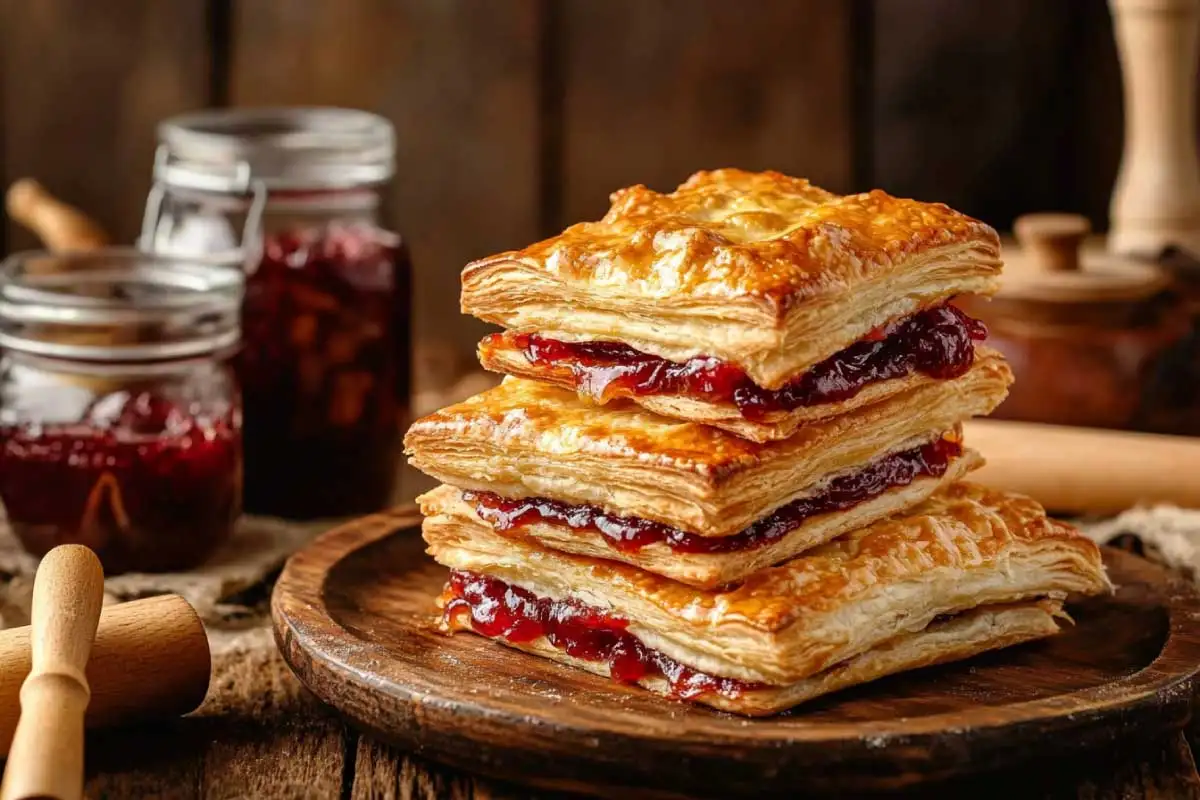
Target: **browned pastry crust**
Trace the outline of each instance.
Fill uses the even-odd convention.
[[[1000,268],[998,235],[991,227],[940,204],[895,198],[879,191],[841,197],[780,173],[727,169],[696,173],[671,194],[660,194],[640,185],[614,192],[610,209],[601,221],[580,223],[545,241],[473,262],[462,272],[462,311],[520,332],[537,332],[559,340],[614,340],[677,362],[705,354],[739,366],[761,387],[775,390],[812,365],[858,341],[874,329],[959,295],[994,293]]]
[[[438,517],[426,519],[423,534],[436,561],[451,568],[493,576],[545,598],[577,601],[629,622],[626,630],[648,646],[691,668],[716,676],[786,688],[926,629],[937,619],[978,608],[1044,599],[1061,600],[1069,593],[1097,594],[1111,590],[1096,545],[1069,526],[1047,518],[1042,508],[1030,499],[959,482],[907,514],[860,529],[782,565],[761,570],[734,587],[704,591],[626,565],[551,551],[478,529],[469,532]],[[950,641],[920,655],[921,664],[958,652]],[[869,669],[860,679],[876,677]]]
[[[702,423],[720,428],[752,441],[762,443],[789,438],[802,426],[848,413],[871,404],[940,380],[919,372],[915,372],[904,377],[879,381],[869,384],[853,396],[844,400],[797,408],[792,411],[766,411],[760,419],[746,419],[733,402],[716,402],[684,395],[662,394],[638,395],[619,387],[609,387],[603,400],[628,399],[648,410],[671,418]],[[478,349],[479,361],[485,369],[522,378],[542,381],[570,390],[576,390],[577,381],[569,365],[530,362],[520,348],[500,343]],[[982,361],[999,362],[1001,358],[996,351],[976,345],[976,357]]]
[[[704,536],[732,535],[783,505],[815,491],[824,480],[852,471],[881,457],[927,443],[971,416],[989,413],[1004,397],[1012,376],[1002,359],[982,359],[958,379],[928,383],[892,398],[804,428],[785,441],[757,444],[713,427],[668,419],[621,400],[598,408],[579,400],[574,393],[536,382],[507,377],[502,385],[415,422],[404,438],[411,465],[447,484],[512,497],[536,496],[601,507],[613,514],[649,519]]]
[[[1044,601],[980,607],[931,624],[922,631],[903,635],[809,677],[785,686],[756,688],[733,697],[709,692],[691,699],[696,702],[729,712],[749,716],[767,716],[785,711],[811,699],[901,672],[966,659],[981,653],[1053,635],[1060,630],[1055,617],[1064,617],[1060,601]],[[494,640],[513,648],[607,677],[609,670],[607,663],[575,658],[551,644],[544,637],[530,642],[514,643],[501,639]],[[661,676],[649,676],[636,681],[641,687],[665,696],[671,696],[670,685]]]
[[[424,516],[438,518],[437,524],[459,526],[464,536],[472,536],[474,528],[514,538],[525,538],[545,548],[597,558],[619,561],[699,588],[708,589],[738,581],[761,569],[784,561],[844,534],[906,510],[922,502],[939,489],[948,486],[982,464],[982,457],[967,449],[961,456],[952,460],[942,477],[920,476],[907,485],[892,487],[880,495],[847,509],[814,516],[780,538],[764,546],[738,551],[711,553],[676,552],[667,543],[655,542],[633,551],[614,548],[602,534],[590,529],[577,530],[551,523],[538,522],[505,531],[497,530],[477,514],[475,508],[462,498],[462,490],[445,484],[417,498]]]

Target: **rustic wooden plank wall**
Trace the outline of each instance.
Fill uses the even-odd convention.
[[[420,338],[443,338],[468,351],[483,328],[457,316],[457,272],[471,258],[521,244],[604,210],[609,191],[634,182],[666,190],[695,169],[725,165],[782,169],[842,191],[880,185],[900,194],[945,200],[1004,228],[1023,210],[1081,209],[1102,227],[1121,143],[1119,77],[1105,0],[1059,3],[1019,0],[757,0],[752,5],[710,0],[292,0],[280,4],[245,0],[30,0],[0,3],[0,179],[5,184],[22,175],[35,175],[63,198],[85,207],[125,242],[134,238],[149,180],[156,119],[204,105],[339,104],[378,110],[397,125],[401,170],[390,193],[390,221],[410,238],[416,266],[415,328]],[[0,252],[33,246],[31,236],[0,225]]]
[[[960,0],[877,0],[874,4],[873,181],[896,193],[944,201],[1006,229],[1018,214],[1038,210],[1071,210],[1087,214],[1102,229],[1120,154],[1122,134],[1120,75],[1108,9],[1104,0],[1050,4],[1037,0],[1007,0],[1003,3],[964,2]]]
[[[470,259],[532,241],[539,234],[539,29],[543,7],[537,0],[481,2],[434,0],[300,0],[284,3],[239,2],[233,9],[230,100],[234,106],[278,104],[355,106],[379,111],[396,125],[399,169],[389,194],[391,220],[409,239],[418,276],[413,326],[420,333],[451,335],[460,346],[473,348],[484,327],[458,315],[458,272]]]
[[[758,0],[752,6],[718,0],[577,0],[562,4],[562,122],[562,224],[603,215],[610,191],[640,182],[656,189],[670,189],[700,167],[738,166],[751,169],[775,168],[845,192],[852,188],[851,73],[854,59],[850,24],[851,4],[842,0]]]
[[[122,240],[132,241],[139,227],[152,167],[157,119],[209,103],[210,67],[207,0],[173,0],[167,4],[150,0],[34,0],[0,3],[0,173],[4,186],[22,175],[36,176],[54,191],[85,208]],[[34,238],[9,224],[3,243],[13,250],[36,246]]]

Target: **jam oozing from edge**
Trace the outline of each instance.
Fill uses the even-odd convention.
[[[577,389],[601,401],[612,391],[638,396],[664,394],[682,395],[714,402],[733,402],[746,419],[760,419],[767,413],[848,400],[870,384],[919,372],[941,380],[962,376],[974,363],[974,342],[987,338],[986,327],[950,303],[923,310],[871,334],[818,364],[778,391],[758,387],[739,367],[709,356],[698,356],[681,363],[645,353],[620,343],[604,341],[566,342],[531,334],[494,334],[486,340],[483,347],[496,346],[507,338],[533,365],[565,365],[572,371]]]
[[[731,536],[717,537],[700,536],[655,521],[611,514],[596,506],[571,504],[540,497],[509,499],[492,493],[468,491],[462,496],[475,507],[478,515],[501,533],[539,522],[599,533],[612,548],[624,552],[633,552],[653,543],[664,543],[677,553],[720,553],[750,550],[775,542],[814,516],[847,509],[878,496],[893,487],[907,485],[920,476],[940,477],[945,473],[951,460],[962,454],[962,444],[950,438],[942,438],[929,444],[883,457],[855,472],[835,478],[820,493],[793,501]]]
[[[87,410],[80,422],[56,424],[16,424],[0,427],[0,491],[12,528],[29,551],[39,556],[60,543],[81,543],[97,552],[107,573],[187,569],[198,564],[228,537],[241,510],[241,448],[240,413],[232,408],[220,416],[196,415],[150,392],[109,395]],[[121,404],[117,412],[109,414],[115,400]]]
[[[634,683],[647,676],[660,676],[666,679],[674,696],[686,700],[709,692],[734,698],[747,691],[764,687],[760,684],[706,674],[687,667],[659,651],[649,648],[627,630],[627,621],[573,600],[554,600],[542,597],[493,577],[464,571],[452,571],[444,593],[444,619],[452,624],[460,614],[465,616],[474,632],[492,638],[501,638],[515,644],[530,642],[544,636],[553,646],[578,659],[607,663],[612,678],[623,683]]]

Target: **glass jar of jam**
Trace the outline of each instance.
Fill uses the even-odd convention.
[[[394,171],[393,129],[385,119],[359,110],[294,108],[211,111],[171,118],[160,125],[155,185],[148,202],[140,246],[154,252],[205,256],[244,266],[247,278],[243,317],[243,348],[237,365],[243,384],[245,416],[246,511],[295,519],[335,517],[372,512],[386,506],[393,495],[400,455],[400,440],[409,412],[409,260],[400,236],[380,226],[381,197]]]
[[[1196,424],[1196,383],[1184,380],[1178,364],[1186,352],[1191,320],[1167,273],[1149,264],[1110,254],[1091,244],[1084,245],[1091,229],[1085,217],[1066,214],[1031,214],[1017,220],[1015,231],[1020,248],[1005,247],[1001,289],[992,301],[963,300],[967,312],[986,322],[990,333],[988,344],[1006,355],[1017,377],[1006,400],[993,414],[993,418],[1165,433],[1187,433]]]
[[[197,565],[228,538],[241,511],[242,452],[240,396],[231,361],[238,342],[243,276],[238,269],[148,255],[133,249],[103,249],[84,253],[14,255],[0,266],[0,496],[12,530],[30,552],[37,556],[62,543],[82,543],[97,552],[107,572],[183,570]]]

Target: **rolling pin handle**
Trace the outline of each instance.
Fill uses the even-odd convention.
[[[83,796],[83,743],[84,717],[91,694],[85,672],[99,620],[103,597],[103,569],[96,555],[87,547],[72,544],[58,546],[45,555],[35,577],[31,615],[31,669],[20,690],[21,712],[0,787],[0,800],[24,800],[28,798],[55,798],[59,800],[76,800]]]

